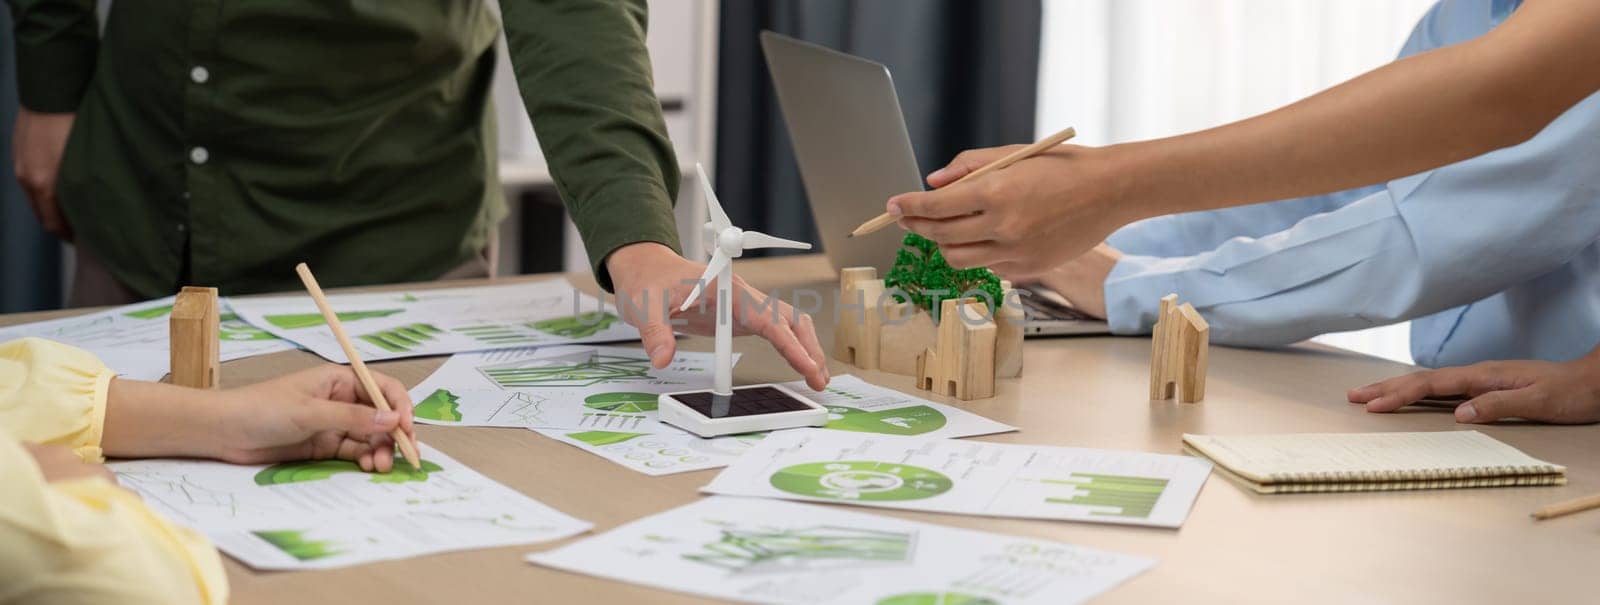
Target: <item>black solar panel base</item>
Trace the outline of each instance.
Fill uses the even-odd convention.
[[[810,409],[810,405],[770,386],[753,386],[733,389],[732,396],[717,395],[709,391],[674,394],[673,397],[694,411],[708,418],[728,418],[787,412]]]

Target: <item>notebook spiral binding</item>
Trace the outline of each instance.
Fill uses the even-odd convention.
[[[1395,481],[1428,481],[1553,474],[1560,473],[1562,469],[1554,465],[1544,465],[1467,467],[1451,469],[1431,469],[1416,471],[1334,471],[1299,473],[1276,473],[1268,476],[1268,483],[1305,483]]]

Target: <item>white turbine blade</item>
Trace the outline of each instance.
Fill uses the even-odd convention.
[[[725,213],[710,183],[709,178],[703,165],[696,163],[696,171],[704,196],[710,218],[716,232],[720,232],[732,226],[731,221]]]
[[[731,262],[730,258],[719,249],[716,249],[706,269],[686,300],[680,307],[679,311],[684,311],[697,301],[705,286],[711,282]]]
[[[758,232],[750,231],[743,231],[742,236],[742,248],[747,249],[768,248],[812,249],[812,244],[784,239]]]

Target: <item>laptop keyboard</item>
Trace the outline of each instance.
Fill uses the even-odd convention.
[[[1025,294],[1019,297],[1029,315],[1030,319],[1041,320],[1076,321],[1100,321],[1076,309],[1055,303],[1040,296]]]

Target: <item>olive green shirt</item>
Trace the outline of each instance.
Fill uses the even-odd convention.
[[[506,210],[498,181],[491,90],[495,37],[503,20],[516,77],[560,194],[569,207],[603,286],[611,287],[602,262],[611,251],[630,242],[654,241],[678,248],[671,205],[680,177],[653,86],[645,42],[647,10],[642,0],[501,0],[501,20],[480,0],[115,0],[99,35],[93,0],[9,0],[14,15],[20,103],[38,112],[77,112],[57,184],[58,197],[78,239],[122,282],[143,296],[162,296],[185,284],[219,286],[227,295],[298,288],[293,265],[308,261],[327,286],[430,280],[472,258]]]

